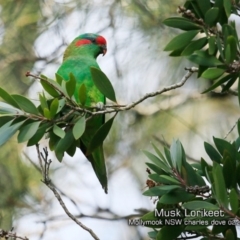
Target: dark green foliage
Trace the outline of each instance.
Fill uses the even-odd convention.
[[[33,102],[24,96],[13,94],[11,95],[1,88],[0,89],[0,96],[5,102],[0,102],[0,146],[7,142],[18,130],[19,132],[17,139],[19,143],[27,141],[27,146],[31,146],[37,144],[46,135],[49,139],[49,146],[51,150],[55,152],[58,160],[61,162],[65,152],[72,156],[73,156],[76,150],[76,147],[80,147],[80,142],[79,140],[84,133],[87,120],[91,115],[85,113],[83,106],[84,106],[86,99],[86,88],[84,84],[80,87],[79,94],[79,98],[81,106],[76,101],[72,99],[76,85],[75,77],[71,73],[68,82],[62,81],[61,77],[56,74],[57,81],[52,80],[42,75],[40,81],[43,87],[50,97],[46,97],[45,93],[39,94],[39,100],[40,104],[36,107]],[[103,143],[111,128],[115,116],[114,116],[99,128],[95,135],[93,136],[89,146],[88,152],[91,152]],[[111,99],[116,101],[115,94],[109,80],[105,75],[103,82],[106,82],[99,88],[103,88],[105,93],[109,94]],[[101,70],[96,70],[97,77],[102,75]],[[91,111],[91,109],[86,110]]]
[[[172,17],[164,20],[163,23],[168,26],[186,31],[178,35],[171,40],[164,49],[166,51],[171,51],[170,56],[187,56],[189,60],[197,65],[199,69],[198,76],[206,79],[210,81],[211,85],[207,90],[203,91],[203,94],[213,90],[219,86],[222,86],[222,92],[226,92],[233,86],[236,81],[239,81],[240,63],[240,50],[239,39],[234,22],[228,22],[228,17],[233,13],[238,15],[236,5],[232,5],[231,0],[218,0],[214,1],[206,0],[188,0],[183,7],[179,7],[179,11],[182,15],[182,17]]]
[[[94,83],[101,93],[107,98],[113,101],[113,102],[117,102],[115,94],[115,92],[111,83],[107,77],[102,71],[97,68],[93,67],[91,67],[91,69],[92,79]]]
[[[165,154],[153,144],[154,149],[158,156],[146,151],[143,153],[154,163],[146,165],[150,168],[147,183],[149,189],[142,194],[151,197],[155,197],[157,203],[156,209],[164,215],[156,215],[156,211],[145,214],[141,219],[146,223],[147,227],[151,227],[156,230],[148,234],[154,239],[176,239],[181,234],[188,235],[193,233],[197,236],[213,237],[221,233],[231,239],[236,239],[236,226],[226,224],[235,215],[239,216],[239,182],[238,177],[240,166],[240,160],[238,151],[239,147],[239,139],[232,143],[232,144],[222,139],[214,138],[215,147],[206,142],[204,144],[206,151],[213,163],[210,164],[202,159],[200,163],[189,164],[186,159],[184,150],[179,140],[174,140],[169,150],[165,148],[164,150]],[[178,214],[168,215],[164,216],[170,209]],[[196,213],[204,210],[207,215],[196,215]],[[212,230],[206,231],[208,226],[213,226]],[[192,221],[193,224],[187,224],[187,221]],[[174,227],[176,232],[172,233]],[[221,226],[217,225],[221,222]]]
[[[101,126],[92,138],[90,144],[89,143],[88,153],[90,153],[95,150],[95,149],[101,145],[107,136],[110,130],[114,119],[116,115],[114,115],[114,116]]]
[[[162,151],[152,144],[157,155],[144,151],[144,153],[153,163],[147,163],[149,176],[147,183],[148,189],[142,195],[154,197],[156,202],[156,210],[166,212],[170,209],[180,212],[180,215],[169,217],[172,222],[166,222],[167,218],[161,215],[156,215],[154,211],[146,214],[141,218],[148,226],[155,229],[148,234],[151,239],[192,239],[202,237],[201,239],[237,239],[236,223],[228,224],[233,218],[240,220],[239,194],[240,178],[240,137],[230,143],[224,139],[213,138],[214,144],[204,142],[205,150],[209,157],[208,162],[203,159],[198,163],[191,164],[187,162],[183,147],[179,141],[174,140],[170,148],[166,148]],[[203,93],[209,92],[221,86],[221,92],[226,93],[238,82],[238,89],[234,89],[240,100],[240,86],[239,82],[240,70],[240,50],[239,39],[234,22],[229,22],[228,17],[232,14],[238,14],[237,2],[226,0],[187,0],[183,6],[178,9],[183,17],[171,17],[162,22],[167,26],[183,30],[168,43],[164,50],[171,52],[169,56],[186,56],[190,61],[198,66],[198,76],[207,80],[211,85]],[[208,216],[189,214],[204,210],[208,213],[215,211],[222,214],[218,216]],[[195,224],[185,224],[188,220],[195,221]],[[238,120],[237,127],[240,135],[240,125]],[[177,218],[181,222],[176,222]]]

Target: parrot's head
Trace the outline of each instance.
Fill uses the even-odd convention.
[[[74,39],[70,45],[67,48],[64,54],[64,59],[70,56],[77,55],[81,55],[86,54],[91,55],[96,58],[99,54],[103,54],[103,56],[106,54],[107,50],[107,43],[104,37],[101,36],[97,34],[90,33],[86,33],[84,34],[83,34]]]

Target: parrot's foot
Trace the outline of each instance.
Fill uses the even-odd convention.
[[[104,110],[105,108],[105,106],[103,102],[100,102],[96,103],[95,107],[99,110]]]

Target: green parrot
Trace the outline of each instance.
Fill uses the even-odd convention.
[[[91,33],[86,33],[81,35],[74,39],[64,52],[63,61],[57,72],[65,81],[69,81],[69,74],[71,73],[75,76],[76,82],[76,88],[74,94],[76,101],[79,101],[78,93],[81,86],[84,83],[86,87],[87,97],[85,106],[90,107],[103,107],[105,103],[105,97],[97,88],[94,84],[92,78],[90,70],[91,66],[99,69],[96,59],[100,53],[104,55],[107,51],[107,44],[105,38],[99,35]],[[83,153],[86,157],[91,163],[96,175],[100,182],[106,194],[107,192],[107,175],[104,156],[103,150],[103,146],[101,145],[92,152],[88,154],[88,147],[91,140],[93,136],[99,128],[103,125],[105,120],[103,115],[97,115],[87,121],[85,131],[80,139],[80,148]]]

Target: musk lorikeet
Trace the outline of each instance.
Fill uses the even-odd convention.
[[[93,82],[91,73],[90,68],[94,67],[99,69],[96,59],[100,53],[101,54],[105,55],[107,50],[105,38],[99,35],[90,33],[86,33],[79,36],[72,41],[65,51],[62,64],[57,72],[65,81],[69,81],[69,74],[72,73],[76,80],[76,88],[74,94],[76,101],[79,102],[79,89],[83,83],[86,87],[87,97],[85,105],[86,107],[90,107],[97,106],[105,104],[105,97],[96,87]],[[96,175],[100,182],[106,194],[107,192],[107,175],[104,156],[102,144],[90,153],[88,151],[88,147],[91,140],[96,131],[101,127],[105,120],[103,115],[97,115],[92,118],[86,122],[86,127],[84,132],[80,139],[80,148],[83,153],[86,157],[91,163]]]

